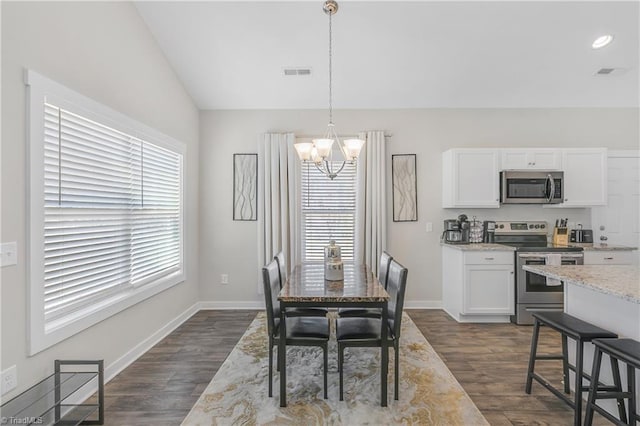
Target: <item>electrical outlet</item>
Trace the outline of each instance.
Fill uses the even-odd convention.
[[[1,389],[0,394],[3,395],[17,387],[17,369],[16,365],[14,365],[3,371],[0,375],[0,385]]]
[[[17,265],[17,242],[10,242],[8,243],[4,243],[0,244],[0,266],[5,267],[3,266]]]
[[[228,274],[221,274],[220,279],[220,283],[224,285],[228,284],[229,282],[229,278]]]
[[[433,230],[433,226],[432,222],[427,222],[426,225],[426,232],[432,232]]]

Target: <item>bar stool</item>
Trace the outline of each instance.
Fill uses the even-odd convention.
[[[623,361],[627,366],[627,392],[622,392],[621,387],[618,391],[612,392],[602,392],[593,385],[590,388],[586,409],[585,418],[585,425],[591,425],[593,420],[593,411],[596,411],[612,422],[619,425],[626,424],[631,425],[635,425],[636,421],[640,422],[640,417],[636,412],[636,404],[637,398],[635,386],[635,370],[640,368],[640,342],[630,339],[596,339],[592,342],[595,346],[594,360],[592,373],[593,383],[597,382],[599,378],[602,356],[603,353],[608,355],[612,362]],[[597,399],[614,399],[620,398],[629,399],[628,410],[629,414],[628,419],[623,416],[623,411],[619,419],[616,418],[595,403]]]
[[[616,334],[581,320],[563,312],[536,312],[532,314],[534,318],[534,324],[525,391],[527,395],[531,393],[532,383],[534,379],[567,404],[574,409],[574,426],[580,426],[581,422],[582,398],[582,392],[589,391],[589,386],[582,385],[582,379],[591,380],[590,376],[583,370],[584,343],[597,338],[617,338]],[[549,383],[545,378],[534,372],[535,360],[562,360],[563,368],[564,394]],[[562,341],[562,355],[537,355],[537,348],[540,326],[547,326],[561,333]],[[615,386],[598,385],[599,390],[621,390],[620,377],[617,362],[611,362]],[[575,366],[568,363],[567,337],[576,341],[576,361]],[[575,393],[573,401],[566,394],[570,394],[569,379],[569,370],[575,371]],[[619,397],[618,401],[620,410],[624,410],[623,400]]]

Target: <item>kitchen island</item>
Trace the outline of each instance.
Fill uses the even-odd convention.
[[[640,267],[623,265],[555,266],[540,266],[526,265],[522,269],[551,278],[560,279],[564,284],[564,311],[571,315],[608,330],[617,333],[621,337],[630,338],[640,341]],[[585,348],[585,370],[590,374],[592,366],[593,352],[593,344],[587,344]],[[602,380],[610,384],[611,372],[608,362],[602,364]],[[615,403],[611,401],[604,401],[600,403],[611,412],[616,414]],[[573,363],[575,359],[575,345],[569,345],[569,356]],[[640,373],[636,373],[637,392],[640,394]],[[623,385],[626,386],[626,377],[623,373]],[[640,411],[640,400],[637,407]],[[573,377],[570,383],[574,383]]]

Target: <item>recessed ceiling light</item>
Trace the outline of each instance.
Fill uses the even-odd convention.
[[[613,40],[613,36],[608,34],[607,34],[597,38],[592,44],[592,48],[595,49],[599,49],[604,47],[611,43]]]

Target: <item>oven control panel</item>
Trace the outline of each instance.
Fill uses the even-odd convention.
[[[495,227],[495,234],[547,234],[548,230],[547,222],[543,221],[497,221]]]

